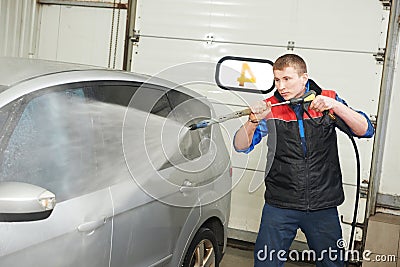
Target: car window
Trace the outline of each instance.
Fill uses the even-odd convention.
[[[132,123],[142,119],[140,116],[150,116],[150,120],[154,127],[148,129],[158,131],[162,121],[156,117],[177,121],[183,125],[209,116],[210,111],[208,107],[189,96],[174,90],[169,92],[167,97],[166,90],[157,90],[153,88],[144,88],[132,83],[99,82],[99,83],[68,85],[46,89],[26,96],[0,109],[0,126],[2,126],[12,113],[14,124],[7,132],[7,138],[2,141],[0,153],[0,181],[15,181],[31,183],[55,192],[58,202],[92,192],[130,178],[123,149],[122,134],[127,108],[134,110]],[[208,151],[210,128],[190,132],[180,143],[180,150],[186,159],[193,159]],[[10,107],[16,103],[23,103],[17,112],[10,113]],[[162,168],[169,168],[171,164],[161,162]],[[161,146],[156,145],[154,153],[156,157]],[[141,136],[132,142],[141,141]],[[151,134],[159,136],[155,131]],[[140,135],[144,131],[139,129]]]
[[[142,85],[130,102],[128,107],[138,110],[143,111],[150,114],[166,118],[170,115],[171,111],[171,107],[168,100],[166,96],[166,90],[161,88],[150,85]]]
[[[60,201],[79,195],[91,189],[88,181],[93,181],[95,174],[92,170],[96,168],[95,141],[92,137],[94,130],[91,124],[90,113],[86,104],[83,87],[42,94],[37,96],[31,96],[21,113],[14,129],[10,136],[4,152],[1,168],[1,180],[8,180],[31,183],[41,186],[55,193],[59,202]]]
[[[125,160],[123,149],[122,137],[124,117],[129,103],[132,97],[136,91],[139,85],[129,84],[102,83],[97,86],[91,88],[88,94],[93,116],[93,124],[96,129],[96,139],[99,140],[97,147],[97,155],[98,167],[96,171],[98,172],[98,179],[105,183],[114,184],[131,178]]]
[[[126,108],[137,86],[105,86],[94,83],[87,85],[72,85],[47,89],[24,97],[26,103],[15,117],[16,123],[1,154],[0,181],[19,181],[38,185],[55,193],[58,202],[92,192],[130,178],[124,159],[121,141],[123,120]],[[0,110],[5,118],[8,111],[5,107]]]
[[[171,142],[173,138],[176,138],[179,130],[179,125],[171,113],[171,108],[166,94],[167,90],[161,87],[149,84],[143,84],[135,94],[131,100],[126,114],[124,128],[124,143],[126,159],[131,170],[139,173],[146,172],[146,170],[142,170],[143,164],[140,166],[140,161],[145,161],[150,163],[154,169],[158,170],[171,167],[168,163],[169,157],[177,151],[175,143]]]

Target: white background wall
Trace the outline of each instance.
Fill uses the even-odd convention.
[[[153,75],[173,66],[187,62],[204,61],[214,63],[226,55],[269,59],[273,61],[280,55],[288,52],[287,47],[288,41],[295,41],[294,52],[304,57],[308,64],[310,76],[324,88],[337,90],[340,96],[350,103],[354,108],[363,110],[369,115],[376,114],[382,68],[375,60],[373,55],[380,47],[385,47],[385,37],[388,14],[383,8],[379,1],[322,1],[315,0],[251,1],[245,2],[237,0],[200,2],[171,0],[162,2],[148,0],[140,1],[138,6],[137,27],[141,36],[133,58],[133,70]],[[253,176],[262,181],[265,162],[265,151],[260,147],[248,157],[232,152],[234,181],[239,181],[233,191],[232,210],[230,225],[232,229],[253,233],[257,232],[263,200],[263,185],[254,193],[249,192],[249,184]],[[353,149],[347,137],[342,134],[339,137],[340,154],[345,186],[346,201],[339,209],[345,220],[351,221],[355,191],[355,161]],[[256,97],[247,94],[229,93],[213,86],[191,86],[217,102],[234,103],[229,106],[233,111],[244,107]],[[373,140],[358,140],[362,163],[362,179],[369,180],[369,174]],[[225,123],[227,147],[231,147],[233,134],[240,125],[239,120]],[[205,70],[194,67],[179,74],[188,77]],[[222,115],[227,109],[220,104],[215,104],[217,115]],[[359,221],[363,221],[365,200],[361,200]],[[348,237],[349,227],[344,224],[344,236]],[[254,238],[253,234],[243,238]],[[260,99],[266,96],[257,95]]]

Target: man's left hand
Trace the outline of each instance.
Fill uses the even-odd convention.
[[[333,109],[338,102],[334,99],[326,96],[318,95],[311,103],[309,108],[318,112],[324,112],[322,111]]]

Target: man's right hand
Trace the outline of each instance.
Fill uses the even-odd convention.
[[[252,142],[253,136],[258,124],[258,122],[265,118],[271,111],[271,102],[259,101],[250,106],[252,112],[249,116],[249,118],[252,122],[248,121],[237,131],[234,137],[234,146],[236,150],[247,150]]]
[[[266,103],[265,101],[257,101],[257,102],[250,106],[250,108],[252,112],[249,116],[249,119],[252,121],[259,121],[265,118],[271,111],[271,103],[269,102]]]

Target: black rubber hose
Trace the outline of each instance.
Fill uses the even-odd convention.
[[[332,116],[331,119],[335,121],[336,126],[347,135],[350,139],[352,143],[354,150],[356,159],[357,171],[356,177],[357,175],[356,197],[354,207],[353,217],[351,225],[351,231],[348,250],[351,251],[353,250],[353,246],[356,224],[357,226],[357,219],[359,203],[360,196],[361,182],[361,173],[359,151],[352,132],[350,129],[341,118],[336,116]],[[322,125],[322,122],[319,123],[312,118],[306,108],[303,109],[307,115],[312,121],[318,125]],[[350,261],[346,260],[346,267],[349,267],[349,262]],[[328,112],[324,112],[324,116],[328,115]]]
[[[357,171],[357,177],[356,196],[354,208],[353,217],[351,225],[351,231],[348,250],[351,251],[353,250],[353,244],[355,232],[355,229],[357,224],[357,220],[359,201],[360,197],[361,181],[361,170],[360,165],[361,167],[358,148],[354,138],[353,134],[349,128],[344,122],[341,118],[337,117],[335,118],[336,126],[344,132],[350,139],[352,143],[354,150],[356,159]],[[347,267],[349,266],[349,262],[347,259],[346,264]]]
[[[360,168],[360,163],[358,147],[357,146],[353,136],[352,137],[352,134],[350,138],[353,144],[354,149],[357,161],[357,183],[356,194],[355,207],[353,216],[352,227],[350,238],[349,248],[350,252],[353,248],[353,243],[357,221],[358,208],[360,196],[361,181]],[[347,262],[347,267],[348,265],[348,260]]]

